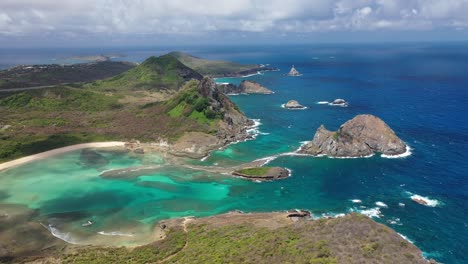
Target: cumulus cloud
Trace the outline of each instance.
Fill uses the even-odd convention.
[[[215,1],[209,0],[93,0],[1,0],[0,5],[0,35],[9,36],[59,35],[66,36],[78,36],[97,34],[124,35],[156,34],[192,35],[226,31],[235,32],[261,32],[277,34],[292,32],[301,33],[349,30],[355,31],[390,30],[425,30],[449,28],[461,30],[468,26],[468,0],[296,0],[219,0]]]

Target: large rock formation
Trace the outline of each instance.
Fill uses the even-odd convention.
[[[243,80],[239,86],[241,90],[245,91],[245,93],[252,94],[272,94],[273,92],[265,87],[256,82],[253,81]]]
[[[372,115],[359,115],[348,121],[341,126],[338,131],[334,132],[328,130],[322,125],[318,128],[312,141],[301,148],[300,153],[316,155],[326,155],[334,157],[361,157],[370,155],[376,152],[388,155],[397,155],[406,152],[406,144],[396,136],[395,132],[382,120]]]
[[[231,84],[218,84],[218,87],[223,93],[228,94],[272,94],[273,92],[267,88],[256,82],[252,81],[244,80],[238,86]]]
[[[172,147],[172,154],[186,156],[193,158],[199,158],[204,156],[213,150],[227,145],[232,142],[245,140],[251,137],[247,130],[248,127],[255,124],[245,116],[229,98],[218,89],[213,79],[206,76],[198,85],[197,92],[201,97],[208,99],[208,104],[207,108],[213,113],[218,116],[223,116],[217,121],[216,128],[217,133],[208,134],[200,132],[186,132]]]

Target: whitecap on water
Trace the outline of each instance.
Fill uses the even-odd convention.
[[[374,203],[379,207],[387,208],[388,206],[388,205],[380,201],[378,201]]]
[[[406,151],[404,153],[396,155],[390,155],[382,154],[381,157],[384,158],[388,158],[392,159],[397,158],[404,158],[410,156],[412,154],[411,150],[412,150],[407,144],[406,147]]]
[[[101,231],[96,233],[99,233],[97,234],[108,236],[120,236],[133,237],[133,235],[132,234],[128,234],[117,231],[107,232]]]
[[[431,199],[427,197],[416,194],[415,194],[408,192],[407,193],[412,196],[409,197],[414,201],[422,205],[430,207],[435,207],[439,205],[440,205],[440,203],[439,201],[435,199]]]

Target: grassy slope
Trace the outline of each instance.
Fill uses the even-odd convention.
[[[33,66],[33,69],[23,69],[22,67],[18,67],[8,70],[0,71],[0,89],[28,87],[54,85],[65,83],[86,82],[107,78],[120,74],[136,66],[130,63],[120,62],[113,62],[107,61],[105,62],[92,63],[69,65],[62,66],[58,65],[49,65]]]
[[[131,251],[121,248],[84,249],[75,254],[64,256],[65,263],[153,263],[173,254],[172,258],[164,263],[310,263],[323,264],[346,263],[421,263],[422,259],[418,250],[408,242],[404,240],[388,227],[378,224],[365,216],[357,215],[350,215],[343,218],[312,221],[301,221],[272,229],[258,226],[259,220],[237,220],[237,224],[229,222],[214,224],[202,221],[188,226],[188,233],[184,234],[181,228],[173,229],[166,239]]]
[[[195,57],[185,53],[179,52],[172,52],[168,54],[173,56],[179,60],[184,64],[189,67],[195,70],[203,75],[210,76],[221,76],[225,74],[235,73],[237,72],[249,70],[258,66],[256,65],[249,65],[236,63],[227,61],[217,60],[208,60]]]
[[[191,79],[196,79],[200,80],[202,77],[200,74],[189,68],[172,56],[166,55],[158,57],[151,57],[146,60],[140,65],[126,72],[114,77],[108,79],[97,81],[85,87],[95,90],[115,92],[123,92],[139,90],[150,90],[154,91],[165,90],[177,90],[187,81]]]

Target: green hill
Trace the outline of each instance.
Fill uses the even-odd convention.
[[[99,90],[109,92],[115,92],[143,90],[157,91],[168,90],[179,90],[185,82],[193,79],[200,80],[204,77],[197,72],[186,66],[173,56],[167,54],[159,57],[154,56],[147,59],[141,64],[130,70],[114,77],[108,79],[97,81],[86,86],[95,90]]]
[[[231,76],[244,75],[251,71],[256,72],[260,70],[258,65],[243,64],[232,62],[220,60],[209,60],[200,58],[181,52],[172,52],[167,55],[172,56],[187,66],[202,74],[206,76],[211,76],[215,77],[222,76]]]

